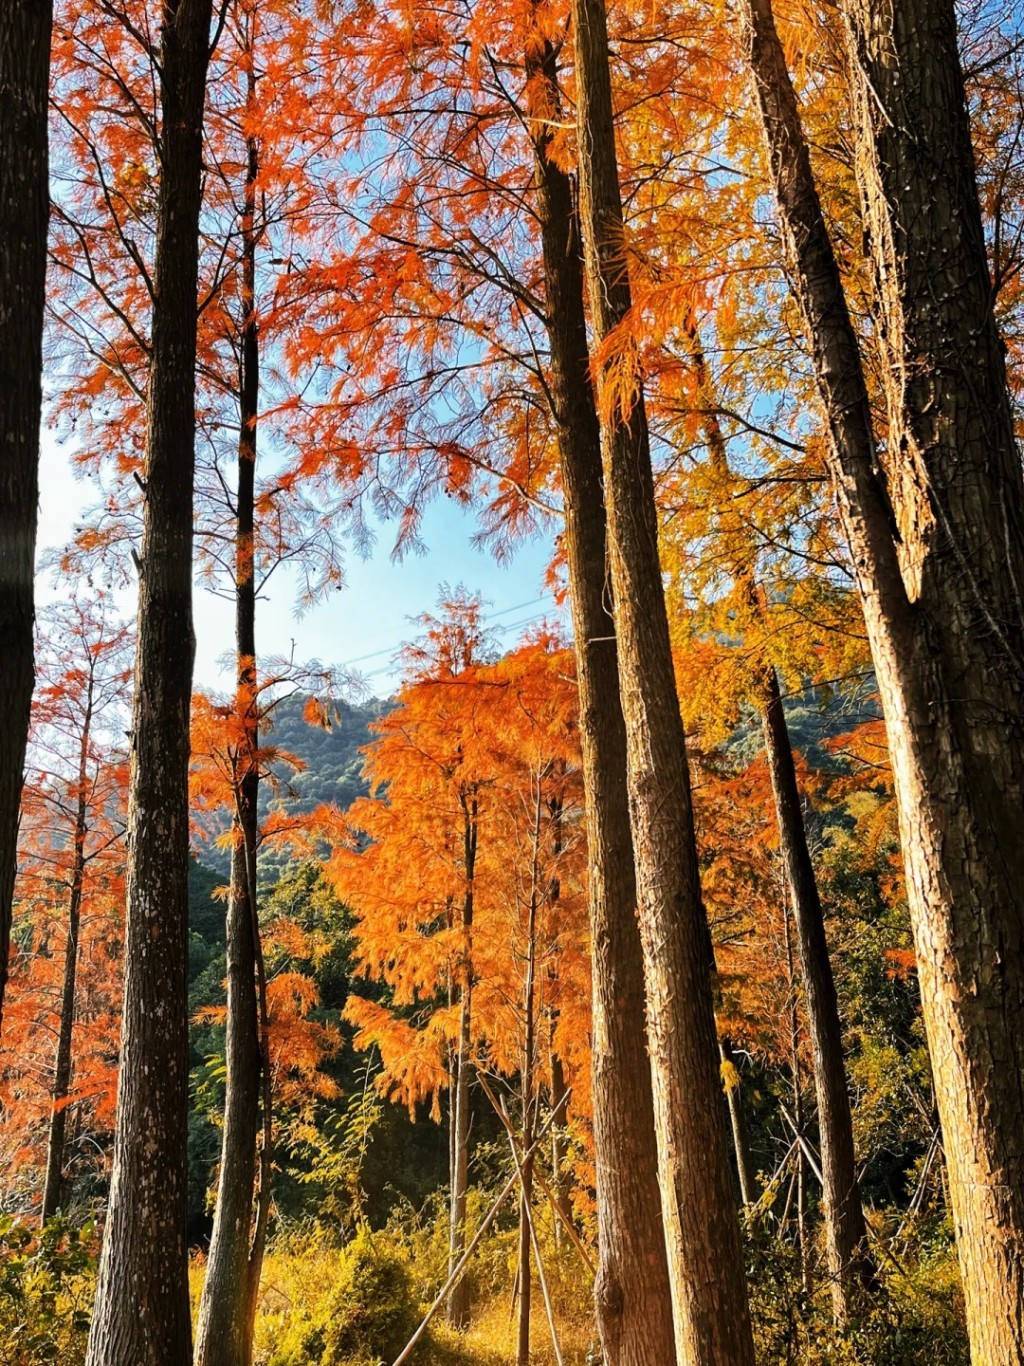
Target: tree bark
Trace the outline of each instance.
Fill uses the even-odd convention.
[[[69,890],[66,947],[61,999],[60,1020],[52,1090],[41,1220],[44,1224],[56,1214],[62,1203],[67,1111],[72,1071],[72,1053],[82,896],[86,858],[85,846],[88,829],[88,768],[93,709],[94,679],[94,656],[90,655],[90,666],[80,742],[75,823],[72,839],[73,859]]]
[[[597,1322],[606,1366],[642,1366],[674,1360],[674,1336],[657,1171],[653,1099],[645,1041],[643,967],[636,913],[636,886],[626,784],[626,735],[618,688],[617,648],[606,580],[606,520],[601,468],[600,429],[592,386],[584,304],[582,249],[570,178],[548,157],[552,116],[558,107],[555,53],[541,39],[527,55],[527,73],[549,102],[530,126],[536,155],[537,202],[541,225],[550,348],[550,380],[565,500],[565,548],[574,631],[589,860],[588,886],[593,993],[592,1073],[599,1265],[594,1291]]]
[[[698,1366],[747,1366],[754,1358],[738,1222],[731,1177],[707,952],[708,934],[700,893],[686,748],[676,694],[658,551],[658,526],[645,409],[639,384],[628,407],[604,365],[597,373],[614,612],[619,651],[619,679],[627,739],[627,780],[636,867],[662,1200],[678,1359]],[[580,209],[591,316],[596,339],[601,342],[627,317],[631,304],[614,136],[604,0],[573,0],[580,160]]]
[[[179,0],[164,5],[160,76],[162,116],[158,210],[137,647],[130,757],[125,975],[120,1081],[111,1188],[87,1360],[89,1366],[187,1366],[191,1357],[191,1324],[187,1273],[188,949],[188,782],[190,705],[194,641],[191,612],[198,225],[201,195],[202,125],[211,18],[211,0]]]
[[[33,689],[34,567],[37,517],[39,448],[42,389],[42,345],[49,204],[47,123],[52,6],[47,0],[7,0],[0,12],[0,451],[0,641],[0,713],[4,718],[4,737],[0,752],[0,1021],[8,974],[12,909],[17,861],[17,837],[24,762]]]
[[[227,926],[228,993],[226,1047],[226,1094],[217,1206],[199,1313],[195,1366],[250,1366],[255,1307],[264,1248],[258,1215],[254,1226],[254,1201],[270,1196],[262,1179],[257,1183],[261,1087],[265,1070],[257,960],[259,928],[254,852],[258,839],[259,762],[259,705],[255,633],[256,596],[255,527],[255,486],[260,350],[258,322],[255,311],[256,188],[259,169],[258,146],[251,136],[247,143],[247,167],[242,216],[242,303],[244,311],[241,340],[235,566],[236,644],[236,703],[242,720],[243,738],[236,764],[237,785]],[[254,72],[249,64],[250,106],[254,95]]]
[[[878,465],[859,349],[819,202],[791,83],[767,0],[744,0],[748,47],[797,298],[802,308],[831,435],[833,483],[851,550],[886,718],[926,1027],[945,1142],[973,1357],[978,1366],[1024,1362],[1024,1135],[1019,1120],[1024,1085],[1024,843],[1019,839],[1024,792],[1024,632],[1018,587],[1024,580],[1024,496],[1006,414],[1005,378],[991,311],[951,5],[901,0],[900,6],[850,7],[858,59],[866,64],[858,100],[866,220],[876,268],[890,429],[883,471]]]

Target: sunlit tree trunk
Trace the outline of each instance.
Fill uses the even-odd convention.
[[[658,551],[658,524],[645,411],[639,387],[628,405],[604,367],[597,374],[620,685],[627,739],[627,775],[636,868],[663,1214],[675,1323],[677,1358],[697,1366],[745,1366],[755,1360],[736,1208],[732,1185],[707,950],[708,934],[700,893],[686,751],[675,685]],[[580,211],[592,324],[599,343],[628,316],[631,305],[614,135],[604,0],[574,0],[572,8],[576,54]]]
[[[742,1085],[730,1040],[723,1035],[719,1041],[719,1052],[722,1065],[723,1083],[727,1100],[734,1151],[742,1203],[746,1206],[754,1204],[758,1198],[757,1186],[750,1152],[742,1100]]]
[[[43,1223],[54,1216],[62,1205],[67,1113],[73,1062],[73,1039],[82,898],[86,860],[86,839],[88,831],[88,770],[93,710],[94,666],[89,669],[80,741],[75,822],[72,838],[73,857],[68,900],[67,933],[58,1038],[51,1101],[41,1219]]]
[[[872,257],[890,432],[886,451],[876,451],[859,350],[818,199],[795,99],[768,0],[744,0],[749,52],[796,293],[802,308],[832,438],[832,477],[851,550],[886,718],[926,1027],[945,1142],[974,1361],[980,1366],[1024,1362],[1024,1132],[1019,1121],[1024,1081],[1024,842],[1019,838],[1024,804],[1024,501],[987,274],[951,3],[849,6],[859,66],[858,157]]]
[[[636,910],[636,886],[625,780],[626,736],[618,689],[617,653],[606,571],[606,521],[601,469],[600,430],[591,382],[584,304],[582,250],[570,179],[549,157],[552,112],[557,109],[555,53],[540,39],[526,59],[534,90],[548,92],[532,128],[536,159],[537,200],[541,223],[551,361],[551,385],[565,498],[565,546],[575,640],[589,861],[588,887],[593,978],[592,1072],[599,1264],[594,1303],[606,1366],[641,1366],[674,1360],[674,1340],[657,1171],[653,1102],[645,1041],[643,969]]]
[[[36,538],[42,367],[42,344],[49,203],[47,122],[52,5],[48,0],[6,0],[0,11],[0,452],[0,699],[4,736],[0,751],[0,1019],[7,982],[20,801],[33,686],[34,563]]]
[[[243,735],[235,761],[236,793],[227,930],[226,1094],[217,1204],[197,1327],[196,1366],[248,1366],[252,1358],[252,1334],[266,1231],[261,1207],[270,1197],[259,1165],[262,1081],[266,1081],[258,965],[259,921],[254,854],[258,840],[259,762],[259,704],[255,634],[256,595],[255,510],[260,344],[255,306],[256,196],[259,162],[257,142],[250,137],[247,143],[247,167],[242,216],[242,320],[239,383],[238,475],[235,514],[236,702]],[[255,75],[249,66],[249,107],[255,104]]]
[[[111,1187],[87,1359],[89,1366],[185,1366],[191,1360],[191,1326],[187,1272],[188,952],[188,791],[189,727],[194,641],[191,612],[198,248],[204,98],[211,25],[211,0],[178,0],[164,5],[160,58],[162,125],[144,490],[144,520],[139,575],[138,631],[130,755],[125,975],[120,1079]]]

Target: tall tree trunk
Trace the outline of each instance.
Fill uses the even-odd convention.
[[[744,0],[749,51],[797,297],[802,308],[832,437],[832,477],[851,550],[886,718],[926,1027],[944,1136],[974,1361],[980,1366],[1024,1362],[1024,1135],[1019,1120],[1024,1085],[1024,844],[1019,837],[1024,791],[1024,632],[1018,588],[1024,580],[1024,497],[1006,415],[1005,380],[991,311],[950,3],[881,5],[858,31],[871,89],[859,97],[866,218],[879,280],[879,324],[886,334],[890,436],[883,474],[878,467],[860,355],[816,191],[793,90],[767,0]]]
[[[188,792],[189,726],[194,640],[191,613],[198,226],[201,192],[203,110],[210,38],[211,0],[181,0],[164,5],[160,68],[162,114],[154,302],[148,400],[144,513],[129,786],[127,899],[121,1065],[111,1187],[87,1359],[89,1366],[186,1366],[191,1357],[191,1324],[187,1273],[188,951]]]
[[[256,589],[255,534],[255,484],[260,352],[258,322],[255,311],[256,187],[259,170],[258,146],[251,136],[247,144],[247,166],[242,219],[242,304],[244,312],[241,339],[235,565],[236,644],[236,705],[242,721],[243,741],[236,762],[236,805],[227,924],[228,994],[226,1048],[226,1092],[217,1207],[199,1313],[196,1366],[248,1366],[252,1358],[252,1335],[263,1248],[259,1217],[254,1229],[254,1199],[269,1194],[256,1176],[261,1122],[261,1079],[265,1079],[258,967],[259,925],[254,851],[258,840],[259,763],[259,704],[255,635]],[[249,64],[249,105],[254,104],[254,72]]]
[[[637,392],[628,411],[604,367],[597,374],[616,633],[618,638],[620,690],[627,733],[627,774],[638,889],[662,1202],[679,1359],[697,1366],[746,1366],[754,1357],[738,1221],[732,1187],[707,952],[707,926],[701,901],[686,750],[675,686],[658,550],[658,526],[643,392]],[[580,210],[592,323],[599,343],[627,317],[631,304],[615,146],[604,0],[573,0],[580,160]]]
[[[60,1020],[52,1090],[41,1220],[42,1224],[56,1214],[62,1203],[67,1111],[72,1069],[72,1051],[82,898],[86,858],[85,845],[88,828],[88,770],[93,708],[94,667],[90,667],[80,744],[75,823],[72,840],[73,860],[69,890],[66,947],[61,999]]]
[[[565,547],[574,630],[589,860],[588,888],[593,981],[592,1073],[599,1265],[595,1288],[597,1322],[606,1366],[643,1366],[674,1360],[674,1336],[658,1182],[653,1100],[645,1041],[643,965],[636,915],[636,887],[626,787],[626,735],[618,688],[617,648],[606,583],[606,522],[601,466],[600,430],[589,368],[580,234],[569,177],[548,156],[557,101],[555,54],[540,38],[526,59],[534,90],[547,92],[531,126],[536,156],[537,201],[541,224],[551,358],[550,377],[565,498]]]
[[[0,751],[0,1021],[8,975],[12,910],[17,859],[18,820],[33,686],[34,566],[37,518],[43,327],[49,197],[47,124],[52,6],[47,0],[6,0],[0,13],[0,451],[0,641],[0,714],[4,719],[4,739]]]
[[[857,1176],[851,1112],[843,1051],[842,1030],[819,889],[809,849],[802,803],[776,668],[762,652],[756,661],[759,709],[782,855],[793,903],[795,923],[806,990],[806,1004],[812,1044],[821,1146],[826,1244],[835,1320],[841,1324],[848,1320],[858,1290],[874,1286],[875,1269],[867,1248],[867,1234]],[[730,474],[728,450],[718,417],[712,383],[696,324],[691,321],[687,331],[712,465],[727,484]],[[755,617],[766,615],[765,599],[755,577],[753,548],[748,557],[739,552],[730,568]]]
[[[778,824],[781,851],[791,894],[802,968],[813,1057],[822,1167],[826,1245],[834,1318],[843,1325],[855,1308],[858,1292],[872,1289],[877,1275],[867,1247],[867,1232],[857,1177],[851,1110],[844,1060],[842,1030],[820,896],[808,845],[796,772],[776,671],[769,663],[762,672],[761,720]]]
[[[471,936],[473,923],[475,866],[478,834],[478,804],[475,794],[465,793],[461,797],[464,816],[464,868],[465,888],[462,914],[463,952],[459,966],[460,996],[459,1036],[455,1068],[454,1132],[451,1144],[453,1160],[450,1178],[449,1272],[453,1270],[465,1250],[468,1185],[468,1162],[471,1108],[470,1085],[472,1070],[472,999],[473,977]],[[470,1295],[468,1278],[463,1276],[452,1289],[448,1303],[448,1318],[453,1327],[462,1330],[468,1326],[470,1319]]]

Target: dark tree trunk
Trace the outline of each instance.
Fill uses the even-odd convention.
[[[604,371],[598,371],[599,407],[606,406],[602,435],[611,570],[622,704],[627,734],[627,774],[637,881],[662,1201],[678,1357],[697,1366],[747,1366],[754,1357],[739,1230],[730,1169],[707,950],[708,929],[701,901],[685,741],[676,693],[658,550],[658,523],[642,391],[627,412]],[[615,146],[604,0],[573,0],[576,61],[581,218],[592,321],[599,342],[627,317],[631,304]]]
[[[87,1360],[90,1366],[187,1366],[191,1358],[191,1324],[187,1273],[188,949],[188,792],[189,726],[194,639],[191,614],[198,225],[201,193],[202,125],[211,18],[211,0],[180,0],[165,6],[161,51],[160,179],[148,407],[144,511],[129,787],[125,980],[120,1078],[111,1188]]]
[[[17,859],[18,820],[33,686],[34,566],[36,534],[47,231],[49,207],[47,122],[52,5],[48,0],[6,0],[0,12],[0,451],[0,668],[0,715],[4,716],[0,761],[0,1021],[7,982],[12,910]]]
[[[797,1135],[802,1135],[804,1124],[802,1069],[799,1050],[800,1034],[799,1011],[788,901],[784,908],[784,934],[789,992],[790,1051],[793,1094],[793,1117]],[[797,1207],[797,1244],[800,1262],[802,1284],[806,1293],[810,1295],[813,1282],[807,1226],[806,1201],[806,1179],[807,1163],[802,1144],[798,1140],[794,1152]]]
[[[790,261],[832,437],[832,476],[853,559],[887,723],[927,1035],[944,1135],[974,1361],[980,1366],[1024,1362],[1024,1134],[1019,1119],[1024,1080],[1024,842],[1020,838],[1024,788],[1024,495],[1009,422],[1003,367],[991,309],[951,3],[850,6],[860,78],[858,158],[876,278],[890,433],[883,474],[878,467],[859,349],[817,194],[789,75],[767,0],[744,0],[749,52]]]
[[[791,894],[806,990],[806,1001],[813,1053],[822,1158],[825,1230],[834,1315],[840,1324],[849,1318],[857,1290],[874,1286],[875,1270],[867,1249],[867,1235],[856,1172],[856,1157],[843,1051],[842,1030],[818,885],[808,845],[803,809],[776,669],[763,653],[756,662],[760,714],[782,855]],[[711,463],[727,486],[730,474],[726,443],[717,414],[712,382],[696,325],[687,328],[699,396],[705,411],[705,426]],[[756,581],[753,549],[747,557],[738,551],[730,570],[755,616],[765,616],[764,595]]]
[[[618,689],[617,650],[606,579],[606,521],[601,469],[600,430],[591,382],[584,304],[582,249],[569,177],[549,159],[550,121],[557,99],[554,52],[540,41],[526,62],[531,76],[543,75],[551,103],[533,126],[551,352],[551,384],[565,497],[565,540],[576,653],[589,860],[589,905],[593,976],[592,1076],[597,1190],[599,1268],[594,1294],[603,1355],[608,1366],[642,1366],[674,1360],[674,1336],[658,1182],[653,1102],[645,1040],[643,967],[636,913],[636,887],[626,785],[626,735]]]
[[[255,634],[256,595],[255,528],[255,488],[260,348],[258,322],[255,311],[256,189],[259,167],[257,143],[249,138],[242,222],[243,320],[241,346],[235,565],[236,638],[236,702],[243,724],[243,741],[236,762],[237,786],[227,930],[228,993],[226,1047],[226,1094],[217,1206],[199,1313],[196,1366],[249,1366],[265,1229],[258,1206],[270,1196],[263,1176],[257,1179],[261,1123],[261,1079],[265,1081],[259,973],[259,924],[254,852],[258,841],[259,763],[259,704]],[[254,94],[250,68],[250,103]]]
[[[775,668],[769,664],[763,670],[761,706],[762,727],[779,829],[780,847],[791,894],[803,975],[813,1056],[821,1151],[826,1243],[834,1316],[842,1325],[854,1310],[858,1293],[872,1288],[877,1277],[867,1246],[867,1234],[857,1177],[851,1112],[844,1059],[841,1021],[826,936],[823,910],[809,848],[791,745]]]
[[[55,1215],[62,1204],[67,1112],[67,1107],[72,1071],[72,1051],[82,898],[86,858],[85,845],[88,828],[88,765],[92,721],[94,678],[90,670],[80,744],[80,755],[75,825],[72,839],[73,859],[69,890],[67,932],[58,1039],[52,1091],[41,1220],[43,1224]]]

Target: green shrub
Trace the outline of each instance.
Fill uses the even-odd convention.
[[[292,1316],[270,1358],[270,1366],[373,1366],[392,1361],[407,1343],[419,1321],[420,1314],[407,1265],[384,1237],[362,1228],[339,1255],[331,1289],[315,1303],[306,1305],[302,1316]]]
[[[815,1249],[813,1289],[809,1295],[803,1287],[797,1251],[789,1241],[780,1241],[767,1230],[748,1231],[749,1282],[758,1366],[970,1366],[958,1267],[950,1230],[923,1222],[921,1229],[910,1230],[898,1258],[879,1256],[879,1285],[860,1315],[842,1333],[832,1323],[831,1298],[820,1249]]]

